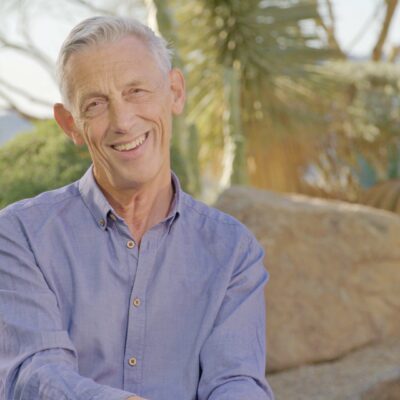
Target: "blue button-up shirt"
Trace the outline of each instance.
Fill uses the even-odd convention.
[[[65,187],[9,206],[0,212],[0,398],[8,400],[122,400],[135,393],[151,400],[243,400],[273,399],[265,377],[265,318],[263,290],[268,275],[263,267],[263,251],[250,232],[235,219],[195,200],[180,189],[178,180],[174,177],[175,196],[168,217],[148,231],[143,237],[139,248],[132,237],[126,223],[115,213],[97,185],[90,168],[81,180]]]

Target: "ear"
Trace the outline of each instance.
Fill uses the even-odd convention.
[[[70,111],[65,108],[63,104],[59,103],[56,103],[53,108],[54,117],[59,126],[60,126],[67,136],[71,138],[74,143],[79,146],[84,144],[84,140],[82,136],[77,128],[73,117]]]
[[[183,111],[184,106],[186,97],[185,92],[185,81],[184,77],[182,73],[179,69],[173,68],[169,73],[171,89],[173,97],[172,102],[172,110],[173,114],[178,115]]]

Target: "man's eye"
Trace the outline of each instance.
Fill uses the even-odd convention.
[[[86,105],[84,109],[84,113],[88,116],[93,116],[98,114],[106,107],[107,103],[106,101],[98,100],[93,100]]]
[[[136,95],[136,94],[140,94],[144,92],[144,90],[140,88],[133,88],[129,90],[129,94]]]
[[[89,103],[87,107],[86,106],[86,110],[90,110],[99,106],[100,104],[100,102],[98,101],[94,101],[90,103]]]

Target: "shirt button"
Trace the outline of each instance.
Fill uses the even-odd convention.
[[[130,249],[134,248],[135,244],[135,242],[131,240],[127,242],[127,247]]]
[[[133,305],[136,307],[139,307],[141,304],[141,300],[139,298],[135,298],[133,301]]]
[[[99,223],[103,228],[105,225],[105,220],[104,219],[100,219]]]
[[[135,366],[137,363],[137,361],[135,357],[132,357],[128,360],[128,364],[131,366]]]

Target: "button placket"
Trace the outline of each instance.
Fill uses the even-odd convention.
[[[143,380],[143,365],[145,334],[146,319],[144,303],[145,301],[145,293],[148,271],[144,267],[147,263],[146,259],[147,254],[143,247],[143,240],[139,250],[135,242],[135,248],[127,251],[129,255],[137,254],[137,268],[131,293],[128,316],[128,331],[126,353],[126,360],[125,382],[135,386]]]

